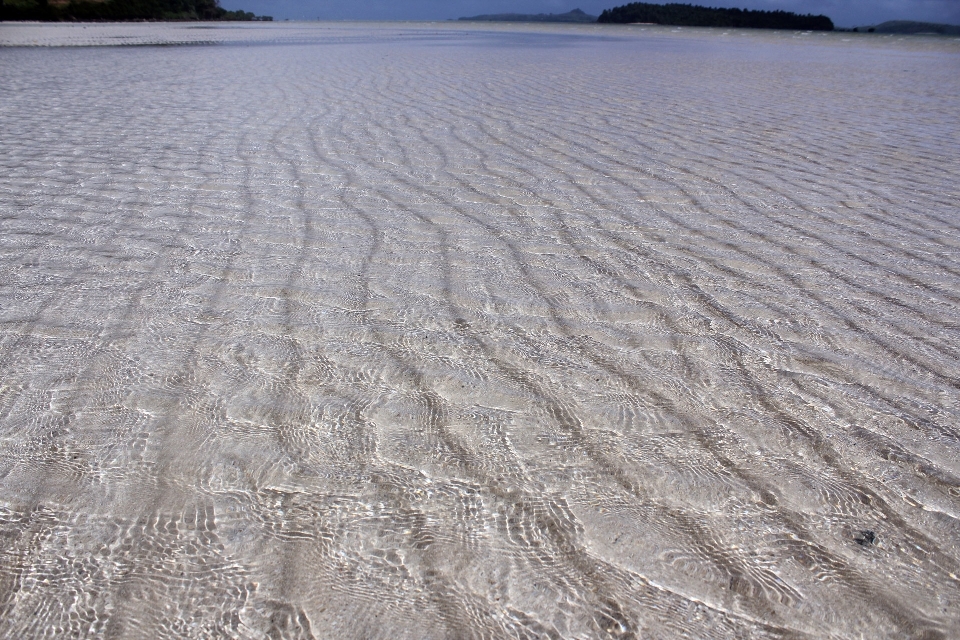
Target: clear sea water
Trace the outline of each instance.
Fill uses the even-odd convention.
[[[429,24],[2,25],[0,67],[0,638],[676,638],[945,639],[960,636],[960,39],[627,27]]]

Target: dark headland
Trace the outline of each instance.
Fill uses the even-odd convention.
[[[735,28],[755,28],[828,31],[835,29],[832,21],[825,15],[801,15],[784,11],[773,11],[712,8],[686,4],[656,4],[636,2],[603,11],[599,17],[589,15],[579,9],[561,14],[527,14],[511,13],[482,15],[458,18],[462,21],[541,22],[587,23],[591,22],[628,24],[633,23],[643,23],[676,26],[720,27]]]
[[[271,16],[258,16],[242,10],[229,11],[221,7],[218,0],[65,0],[61,1],[39,0],[0,0],[0,20],[63,21],[222,21],[273,21]]]
[[[835,29],[832,21],[825,15],[802,15],[784,11],[772,11],[737,9],[714,8],[685,4],[655,4],[636,2],[603,11],[597,20],[601,23],[646,23],[679,26],[808,30],[829,31]]]

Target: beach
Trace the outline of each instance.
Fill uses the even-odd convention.
[[[960,633],[960,38],[598,25],[499,25],[453,23],[1,24],[0,39],[0,638],[773,638],[946,640]]]

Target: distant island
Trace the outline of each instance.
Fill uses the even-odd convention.
[[[271,16],[259,16],[241,10],[229,11],[220,6],[218,0],[64,0],[60,1],[40,0],[0,0],[0,20],[73,21],[192,21],[200,20],[211,21],[273,21]]]
[[[579,9],[574,10],[561,14],[517,14],[513,13],[481,15],[470,17],[462,17],[458,19],[461,21],[519,22],[550,22],[573,23],[594,23],[598,20],[597,16],[591,16]]]
[[[684,4],[668,4],[664,5],[636,2],[603,11],[597,21],[601,23],[645,23],[678,26],[779,29],[832,31],[835,27],[829,17],[822,15],[802,15],[778,10],[773,11],[714,8]]]
[[[851,30],[855,32],[862,32],[894,34],[929,34],[952,35],[960,35],[960,25],[954,25],[901,20],[889,21],[870,27],[856,27]]]

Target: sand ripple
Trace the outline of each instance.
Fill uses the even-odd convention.
[[[0,43],[24,45],[221,43],[217,46],[1,48],[0,61],[0,636],[147,638],[946,638],[960,635],[960,47],[956,40],[627,28],[430,25],[269,25],[197,29],[197,25],[3,25]]]

